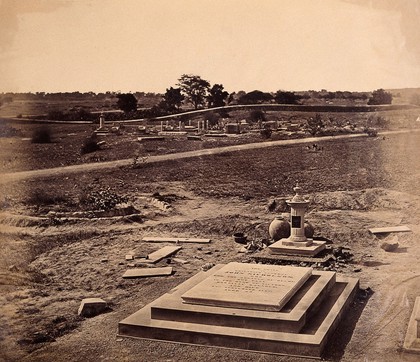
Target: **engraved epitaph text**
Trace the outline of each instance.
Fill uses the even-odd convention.
[[[182,295],[184,302],[190,303],[224,307],[279,311],[284,305],[305,282],[311,275],[311,269],[282,266],[236,263],[229,263],[214,274]]]

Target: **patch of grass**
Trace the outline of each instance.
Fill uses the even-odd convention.
[[[26,204],[31,205],[42,206],[49,205],[53,205],[62,203],[67,204],[72,203],[69,197],[59,191],[47,191],[43,189],[36,189],[32,190],[29,196],[25,201]]]
[[[22,131],[10,126],[6,124],[1,123],[0,126],[0,137],[22,137]]]

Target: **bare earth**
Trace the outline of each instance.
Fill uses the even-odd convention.
[[[233,242],[232,233],[239,231],[245,232],[250,240],[268,239],[268,225],[280,209],[266,209],[274,198],[278,203],[289,196],[297,179],[312,200],[307,218],[315,227],[316,235],[328,238],[334,247],[344,246],[353,254],[353,260],[330,266],[336,271],[360,279],[361,291],[325,352],[325,359],[332,361],[417,361],[419,356],[403,353],[401,349],[415,298],[420,295],[420,247],[418,243],[420,232],[420,176],[419,131],[376,138],[318,141],[324,148],[320,153],[308,152],[303,144],[287,145],[169,161],[141,165],[134,169],[128,164],[112,169],[40,177],[1,185],[2,199],[0,243],[2,247],[0,258],[0,359],[6,361],[232,361],[301,361],[305,359],[243,351],[145,340],[124,339],[117,336],[118,322],[198,272],[206,263],[251,262],[256,253],[238,253],[242,246]],[[124,260],[127,254],[145,255],[167,245],[141,242],[142,236],[162,236],[212,238],[211,244],[182,244],[182,248],[175,256],[163,259],[157,266],[173,265],[175,272],[172,276],[130,280],[122,280],[122,275],[133,262]],[[91,217],[73,213],[80,211],[75,200],[87,185],[99,190],[109,186],[117,193],[126,195],[140,216]],[[109,303],[109,312],[87,319],[76,316],[80,301],[88,297],[101,297]],[[379,238],[367,232],[370,227],[408,225],[413,232],[385,235]],[[33,190],[41,190],[50,195],[61,195],[51,204],[33,204]],[[173,207],[164,211],[149,201],[156,192]],[[399,246],[395,252],[386,252],[380,248],[382,241],[398,238]]]

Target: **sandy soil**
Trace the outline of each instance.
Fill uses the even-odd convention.
[[[311,198],[308,218],[316,228],[316,234],[332,240],[334,247],[348,247],[353,255],[353,260],[331,266],[334,270],[360,279],[361,291],[325,352],[325,359],[335,361],[417,361],[418,357],[400,351],[415,298],[420,295],[420,248],[417,242],[420,232],[418,221],[420,215],[418,135],[396,135],[388,139],[325,143],[324,155],[304,154],[302,163],[284,172],[284,162],[275,160],[296,159],[297,154],[302,154],[302,146],[275,148],[258,153],[242,153],[240,158],[228,155],[204,158],[193,165],[187,160],[135,169],[122,168],[102,173],[99,181],[96,172],[31,181],[17,185],[2,186],[3,198],[0,240],[2,251],[0,258],[0,359],[7,361],[193,361],[201,360],[298,361],[302,359],[226,349],[120,338],[116,335],[118,322],[196,273],[207,263],[225,263],[231,261],[250,261],[255,254],[238,253],[241,246],[233,242],[232,233],[243,230],[253,241],[268,238],[268,225],[280,209],[266,209],[273,199],[280,201],[291,194],[292,180],[301,180]],[[176,256],[162,260],[157,266],[172,265],[176,271],[172,276],[137,280],[123,280],[122,275],[132,262],[124,260],[128,253],[147,254],[167,244],[144,243],[140,240],[146,235],[198,237],[212,238],[211,244],[184,244]],[[99,189],[109,184],[115,188],[117,180],[125,181],[117,190],[126,194],[141,216],[141,220],[126,216],[94,218],[75,216],[78,206],[70,202],[80,190],[80,184],[92,184],[95,178]],[[76,315],[80,300],[87,297],[101,297],[109,303],[110,311],[87,320]],[[40,184],[50,192],[66,191],[66,198],[53,205],[33,205],[28,200],[28,191]],[[368,232],[369,227],[408,225],[413,232],[376,237]],[[173,206],[167,212],[150,203],[150,199],[156,191]],[[384,239],[397,238],[400,245],[396,252],[386,252],[379,247]],[[47,213],[52,210],[65,213],[64,217],[53,217]],[[341,162],[325,161],[321,157],[332,159],[342,157]],[[265,175],[270,165],[274,175]],[[348,150],[347,158],[343,156],[342,149]],[[269,184],[277,181],[277,188]],[[358,154],[361,146],[366,148]]]

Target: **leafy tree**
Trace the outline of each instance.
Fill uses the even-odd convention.
[[[205,116],[204,118],[209,122],[209,126],[212,127],[216,126],[218,123],[220,119],[220,115],[218,113],[214,112],[208,112]]]
[[[163,97],[163,100],[166,105],[167,110],[179,110],[183,100],[184,100],[184,97],[181,92],[181,88],[175,88],[171,87],[168,89],[166,89],[166,92]]]
[[[209,94],[207,98],[209,108],[212,107],[221,107],[225,105],[225,101],[229,94],[226,90],[225,92],[222,84],[214,84],[210,90],[209,89]]]
[[[276,103],[281,104],[299,104],[299,100],[302,98],[300,96],[295,94],[294,92],[284,91],[278,90],[280,91],[277,91],[274,97]]]
[[[391,93],[387,92],[383,89],[378,89],[374,91],[373,91],[371,96],[368,101],[368,105],[372,105],[391,104],[392,102],[393,97]]]
[[[261,110],[252,110],[250,113],[250,117],[252,122],[255,123],[259,122],[260,123],[265,120],[265,113]]]
[[[266,103],[272,100],[273,96],[269,93],[265,93],[261,91],[257,90],[254,90],[254,91],[247,93],[239,98],[239,104],[255,104]]]
[[[199,76],[195,75],[188,74],[184,74],[178,79],[179,83],[177,85],[179,86],[189,102],[193,105],[196,110],[199,106],[203,106],[207,96],[210,85],[210,83]]]
[[[309,133],[313,136],[317,135],[324,127],[324,123],[320,114],[318,113],[314,116],[316,117],[312,117],[307,120],[307,125],[306,127]]]
[[[118,108],[119,108],[126,113],[137,110],[137,100],[134,95],[130,93],[125,93],[127,94],[117,94],[117,98],[118,98],[117,104]]]

